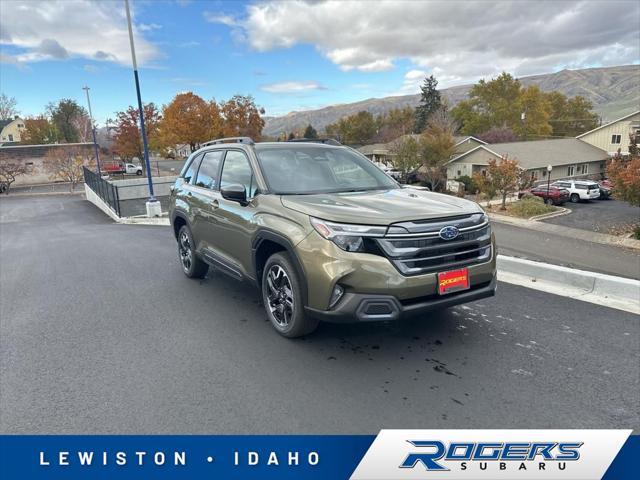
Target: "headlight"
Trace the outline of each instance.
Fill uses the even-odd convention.
[[[310,217],[311,226],[324,238],[332,241],[340,248],[346,251],[353,252],[361,252],[365,251],[363,237],[367,237],[382,236],[386,233],[387,227],[336,223]]]

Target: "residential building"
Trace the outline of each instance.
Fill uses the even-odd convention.
[[[562,178],[587,178],[598,177],[604,174],[607,159],[610,157],[606,151],[575,138],[512,142],[506,143],[480,145],[452,159],[447,165],[447,179],[455,179],[461,176],[471,176],[475,173],[485,171],[490,159],[508,158],[517,160],[521,167],[529,172],[532,178],[538,181],[547,179],[547,166],[552,165],[551,180]]]
[[[619,150],[622,155],[629,155],[630,134],[640,134],[640,110],[623,117],[618,119],[577,136],[577,138],[592,145],[607,151],[610,156],[615,155]]]
[[[19,116],[15,116],[14,119],[0,120],[0,143],[17,143],[21,141],[21,134],[25,129],[24,121]]]

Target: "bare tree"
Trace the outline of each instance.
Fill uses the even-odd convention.
[[[9,97],[5,94],[3,92],[0,96],[0,120],[4,120],[13,119],[18,112],[16,108],[17,102],[14,97]]]
[[[64,148],[57,148],[51,149],[43,161],[44,168],[49,174],[51,179],[70,183],[70,192],[73,192],[77,184],[81,182],[83,178],[83,166],[91,166],[93,163],[93,158],[89,156],[81,149],[77,147],[68,147]]]
[[[0,162],[0,191],[8,195],[11,184],[14,183],[17,177],[26,173],[26,166],[13,162]]]
[[[431,115],[426,128],[420,138],[419,143],[419,153],[423,164],[420,171],[424,180],[429,184],[431,189],[435,191],[443,187],[446,181],[446,165],[455,152],[455,145],[454,134],[456,129],[456,125],[449,115],[445,107],[439,109]]]

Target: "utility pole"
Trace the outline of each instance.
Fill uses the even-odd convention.
[[[86,94],[90,119],[92,130],[94,149],[96,161],[98,175],[101,176],[101,171],[99,154],[99,150],[96,138],[96,132],[95,125],[93,119],[91,106],[90,102],[89,91],[89,86],[85,86],[81,89],[85,90]]]
[[[135,50],[131,18],[129,5],[129,1],[125,0],[125,5],[131,51],[138,105],[140,122],[141,134],[143,142],[144,158],[148,182],[149,194],[149,198],[146,204],[147,212],[148,217],[160,216],[161,212],[160,202],[155,198],[154,193],[151,169],[149,158],[147,138],[144,121],[144,116],[143,107],[140,90],[139,79]]]

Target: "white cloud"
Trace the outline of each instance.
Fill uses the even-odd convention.
[[[147,24],[141,23],[137,25],[137,26],[140,31],[148,31],[157,30],[162,28],[162,25],[160,25],[155,23]]]
[[[238,26],[238,21],[233,17],[229,15],[223,14],[217,14],[206,10],[203,14],[206,21],[210,23],[218,23],[223,24],[227,26]]]
[[[640,19],[640,2],[560,0],[552,2],[492,1],[418,1],[382,0],[377,2],[328,0],[324,1],[268,0],[246,7],[245,17],[241,18],[218,16],[217,21],[242,29],[248,44],[255,50],[264,51],[304,44],[312,45],[341,69],[374,72],[392,69],[398,59],[407,59],[420,68],[437,73],[441,86],[469,82],[507,70],[519,75],[548,72],[565,66],[578,67],[632,63],[640,58],[637,26]],[[611,22],[612,18],[627,19],[619,22]]]
[[[260,87],[261,90],[269,93],[279,94],[298,93],[316,90],[323,90],[327,88],[316,82],[308,82],[288,81],[286,82],[282,82],[267,84]]]
[[[403,83],[401,87],[398,91],[390,93],[392,95],[405,95],[418,93],[423,80],[427,75],[427,71],[414,69],[405,73]]]
[[[20,51],[13,57],[19,62],[29,62],[80,57],[114,62],[125,65],[131,64],[126,17],[122,3],[85,0],[20,0],[5,6],[0,17],[0,44],[17,47]],[[138,33],[142,30],[152,29],[160,26],[152,24],[135,28],[136,51],[138,62],[142,65],[160,56],[157,48]]]

